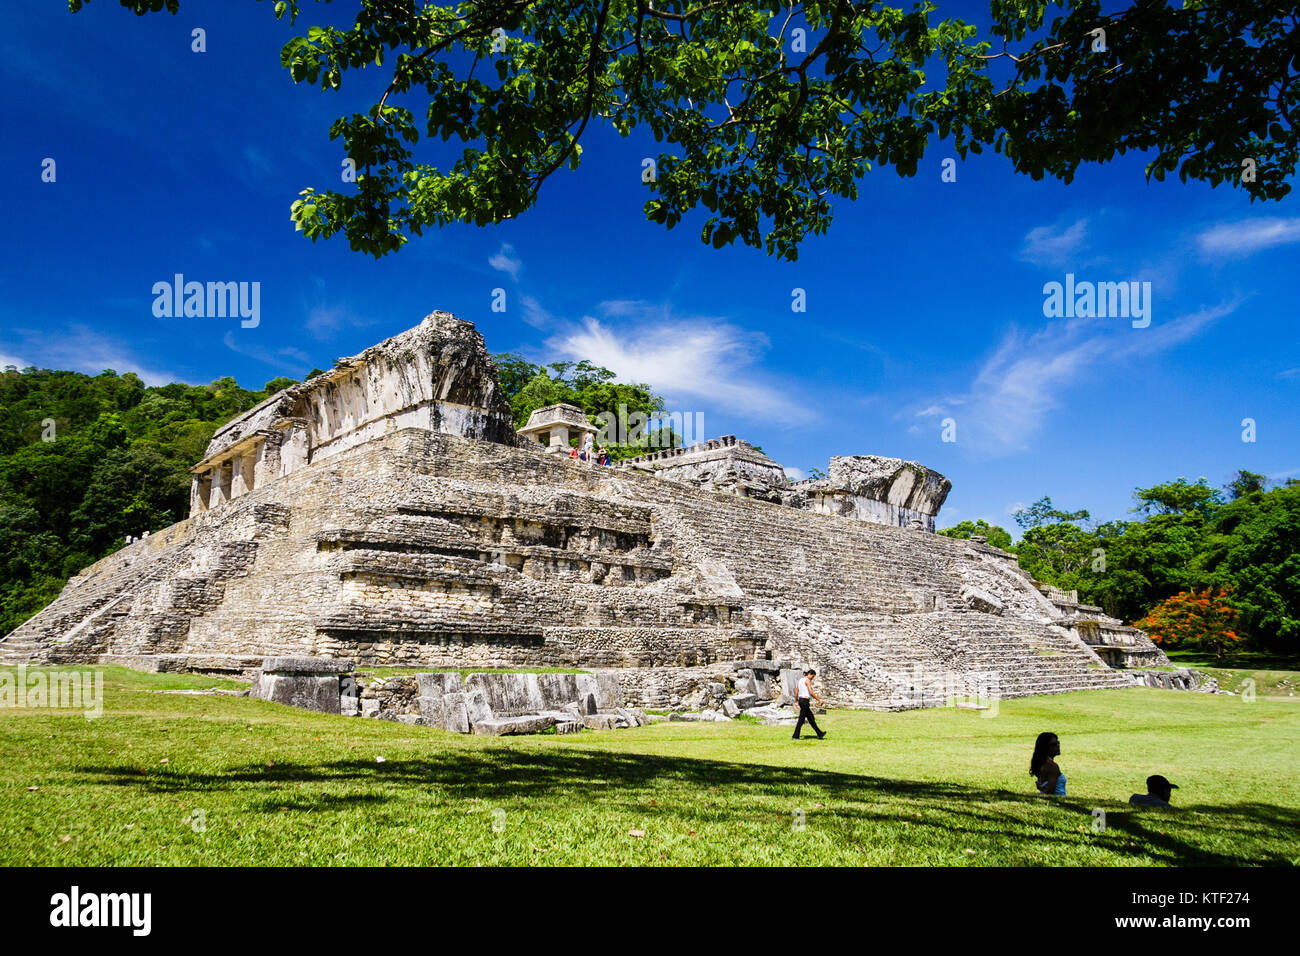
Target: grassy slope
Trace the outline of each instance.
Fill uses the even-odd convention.
[[[190,676],[148,675],[107,667],[105,715],[93,721],[68,711],[0,710],[0,864],[28,864],[779,864],[787,862],[950,865],[1032,864],[1284,864],[1300,855],[1300,708],[1289,699],[1240,699],[1133,688],[1002,702],[996,718],[953,709],[886,714],[836,711],[825,717],[828,740],[793,743],[787,729],[749,724],[667,724],[634,730],[504,740],[451,735],[392,723],[319,715],[243,698],[149,693],[162,688],[217,686],[220,682]],[[1058,801],[1033,796],[1027,765],[1033,738],[1041,729],[1060,733],[1071,796]],[[1130,811],[1125,800],[1150,772],[1162,772],[1180,785],[1177,814]],[[1091,832],[1093,807],[1106,810],[1107,832]],[[206,832],[195,833],[188,820],[196,808],[206,813]],[[802,832],[790,825],[796,808],[807,816]]]

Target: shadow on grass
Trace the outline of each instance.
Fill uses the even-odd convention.
[[[405,798],[399,791],[438,792],[452,799],[573,804],[556,812],[582,813],[581,807],[613,803],[693,828],[707,822],[746,824],[763,815],[787,821],[792,808],[825,807],[809,811],[856,843],[906,823],[909,843],[928,830],[932,843],[960,839],[963,834],[994,840],[1011,853],[1035,854],[1092,843],[1119,857],[1177,865],[1247,865],[1288,863],[1280,852],[1260,858],[1259,841],[1300,842],[1300,811],[1262,803],[1190,808],[1174,813],[1107,808],[1107,833],[1091,834],[1092,807],[1068,799],[1051,801],[1037,795],[954,784],[892,779],[794,767],[773,767],[704,759],[576,751],[499,750],[431,754],[423,759],[396,759],[380,763],[355,758],[322,763],[246,764],[215,773],[197,773],[168,768],[147,771],[121,766],[82,766],[79,771],[101,783],[161,793],[247,791],[251,809],[265,813],[339,811],[380,807]],[[347,785],[371,789],[351,795],[318,794],[295,789],[298,784]]]

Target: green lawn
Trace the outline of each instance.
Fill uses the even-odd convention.
[[[517,864],[716,864],[1101,865],[1300,864],[1300,707],[1292,699],[1223,697],[1132,688],[1002,702],[995,717],[954,709],[885,713],[834,711],[823,718],[828,740],[792,743],[788,729],[748,723],[668,723],[632,730],[511,739],[465,737],[393,723],[317,715],[247,698],[150,693],[154,690],[230,686],[216,680],[105,668],[105,714],[95,721],[71,711],[0,708],[0,862],[7,865],[302,864],[347,865]],[[1060,734],[1071,796],[1055,800],[1034,795],[1027,767],[1034,737],[1042,729]],[[1130,811],[1125,800],[1154,771],[1180,784],[1177,813]],[[1106,830],[1094,833],[1092,809],[1105,810]],[[192,825],[195,810],[204,812],[205,828]]]
[[[1221,663],[1216,663],[1213,656],[1191,652],[1171,652],[1169,656],[1174,664],[1183,667],[1193,667],[1209,676],[1216,678],[1221,689],[1239,694],[1253,689],[1256,696],[1287,697],[1296,698],[1300,687],[1300,662],[1293,658],[1285,658],[1249,652],[1239,653],[1227,658]],[[1253,687],[1246,681],[1253,681]]]

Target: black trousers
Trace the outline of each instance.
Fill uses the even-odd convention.
[[[806,721],[819,738],[823,735],[816,722],[810,704],[810,698],[799,698],[799,715],[798,720],[794,729],[793,737],[797,740],[800,736],[800,732],[803,725]]]

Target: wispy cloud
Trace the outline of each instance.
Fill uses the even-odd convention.
[[[602,303],[601,318],[586,317],[575,327],[552,338],[547,344],[552,350],[575,360],[587,360],[616,372],[620,379],[648,384],[672,403],[700,403],[748,419],[764,419],[770,424],[791,426],[807,424],[817,418],[810,405],[799,402],[786,388],[765,378],[758,361],[769,344],[767,338],[715,317],[675,315],[670,306],[630,301]]]
[[[110,368],[120,374],[132,371],[148,385],[161,385],[179,381],[179,377],[172,372],[146,364],[138,359],[127,345],[116,339],[102,334],[83,324],[73,324],[60,331],[18,331],[24,339],[22,346],[28,358],[24,363],[12,362],[20,368],[29,365],[53,369],[68,369],[94,375]],[[0,368],[5,363],[0,359]]]
[[[345,305],[326,305],[320,304],[310,308],[304,323],[309,332],[317,339],[327,339],[333,337],[340,329],[357,327],[361,328],[376,325],[376,320],[358,315]]]
[[[284,347],[272,350],[253,344],[247,337],[238,335],[233,331],[228,331],[222,339],[226,347],[237,353],[259,361],[292,377],[301,379],[314,365],[306,354],[294,347]]]
[[[947,416],[956,420],[958,444],[984,454],[1002,455],[1024,450],[1065,395],[1080,382],[1095,381],[1110,368],[1118,368],[1128,361],[1148,358],[1194,337],[1213,321],[1236,310],[1234,303],[1186,315],[1161,325],[1139,330],[1106,324],[1113,320],[1083,319],[1057,323],[1027,336],[1015,327],[1007,332],[964,392],[938,400],[930,399],[910,414],[914,421],[924,420],[931,428]]]
[[[489,265],[494,269],[509,275],[511,279],[517,281],[523,266],[522,261],[511,244],[503,243],[498,252],[489,258]]]
[[[1036,265],[1049,266],[1059,266],[1065,264],[1082,249],[1087,237],[1088,219],[1082,217],[1064,229],[1056,226],[1040,226],[1033,229],[1026,235],[1020,254],[1021,259]]]
[[[523,322],[535,328],[545,328],[553,322],[554,318],[550,312],[542,306],[538,300],[532,296],[524,295],[520,299],[523,310]]]
[[[1300,241],[1300,218],[1258,217],[1231,223],[1221,223],[1203,231],[1197,237],[1197,245],[1205,256],[1227,256],[1244,257],[1268,248]]]

